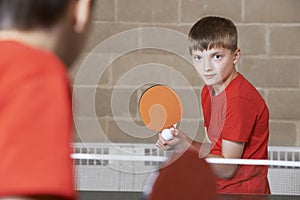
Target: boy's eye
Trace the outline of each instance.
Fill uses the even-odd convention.
[[[215,54],[215,59],[217,59],[218,60],[222,58],[222,55],[217,54],[216,56]]]
[[[197,61],[201,60],[201,56],[193,56],[193,58],[196,62]]]

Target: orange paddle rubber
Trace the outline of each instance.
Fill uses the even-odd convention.
[[[182,116],[182,107],[180,99],[177,95],[172,89],[167,86],[163,85],[154,85],[146,90],[142,95],[139,102],[139,109],[141,118],[146,127],[154,131],[161,131],[164,129],[172,127],[180,121]]]

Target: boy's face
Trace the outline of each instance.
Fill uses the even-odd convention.
[[[240,52],[239,48],[235,53],[228,49],[224,48],[213,48],[209,50],[198,51],[192,50],[192,58],[193,64],[195,68],[205,83],[206,84],[214,87],[221,86],[226,87],[237,73],[236,68],[235,70],[235,65],[238,61],[240,56]]]

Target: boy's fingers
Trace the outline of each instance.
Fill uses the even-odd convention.
[[[173,135],[174,136],[178,136],[179,132],[178,129],[173,129],[175,130],[171,130],[171,132]]]
[[[156,144],[157,147],[162,150],[169,150],[171,147],[168,145],[163,145],[158,141]]]
[[[159,137],[158,142],[159,140],[161,144],[166,145],[168,142],[162,138],[162,136],[160,132]]]
[[[162,140],[157,140],[156,147],[157,145],[160,149],[164,149],[166,145],[165,142],[161,141]]]
[[[172,140],[168,141],[164,140],[161,135],[162,134],[159,134],[159,138],[156,143],[156,145],[159,149],[164,150],[168,150],[172,148],[172,145],[170,145]]]

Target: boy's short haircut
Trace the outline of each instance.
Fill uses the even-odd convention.
[[[211,49],[216,47],[220,47],[230,49],[233,53],[237,48],[238,36],[237,32],[237,28],[231,20],[220,17],[209,16],[201,19],[195,24],[194,24],[189,33],[189,43],[190,53],[193,50],[197,51],[198,50],[202,51]]]
[[[72,0],[0,0],[0,30],[14,29],[23,30],[30,30],[36,28],[46,28],[50,27],[63,15],[69,4]]]

